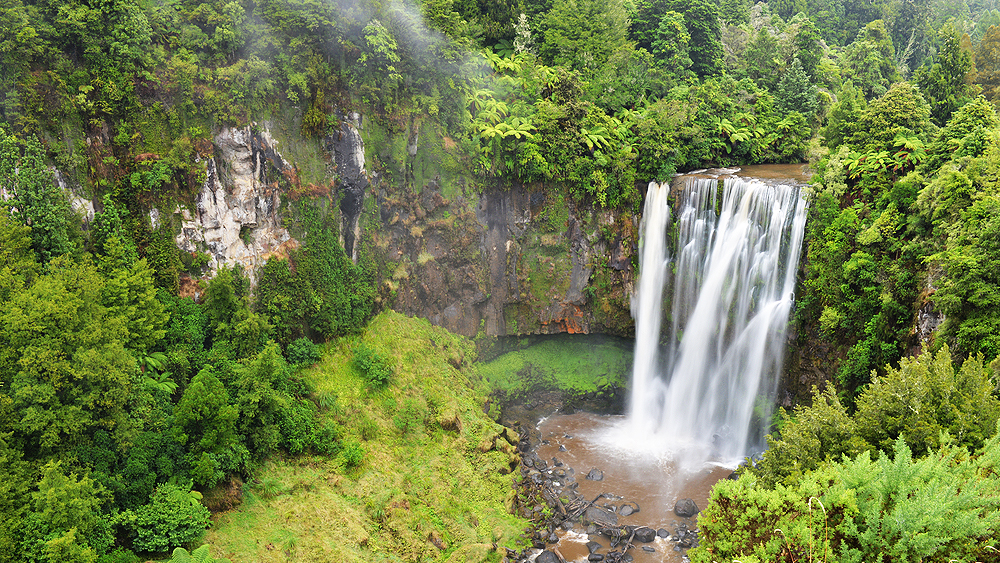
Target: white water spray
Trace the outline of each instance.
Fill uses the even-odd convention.
[[[650,185],[645,206],[639,287],[632,309],[636,322],[636,348],[628,427],[633,443],[655,453],[672,453],[676,461],[697,465],[711,459],[729,464],[747,455],[749,448],[762,446],[763,422],[768,421],[782,362],[786,329],[791,307],[807,207],[797,187],[726,177],[721,212],[716,216],[718,180],[688,177],[679,198],[676,259],[671,262],[666,241],[671,224],[666,201],[670,186]],[[675,268],[668,339],[661,345],[662,300],[667,288],[671,263]]]

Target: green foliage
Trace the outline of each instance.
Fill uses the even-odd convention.
[[[885,94],[870,102],[860,115],[856,123],[855,132],[850,141],[851,145],[863,151],[891,150],[896,137],[903,136],[923,135],[929,126],[930,108],[918,90],[911,83],[899,82],[892,85]]]
[[[845,71],[845,75],[863,92],[866,99],[878,98],[886,94],[897,78],[897,72],[895,64],[895,52],[891,37],[882,20],[876,20],[869,23],[859,31],[855,40],[844,52],[840,65]]]
[[[132,532],[134,547],[138,550],[147,552],[164,553],[174,548],[199,540],[210,525],[210,513],[199,501],[200,496],[188,487],[183,488],[174,484],[164,483],[157,487],[148,504],[137,509],[130,517],[126,527]]]
[[[1000,197],[992,194],[974,200],[970,206],[961,211],[960,220],[955,223],[948,237],[946,249],[933,257],[944,265],[946,277],[932,299],[947,316],[940,332],[946,337],[954,340],[961,351],[970,355],[981,354],[988,360],[1000,356],[1000,293],[1000,272],[996,269],[1000,262]],[[972,194],[964,190],[949,190],[949,197],[958,205]]]
[[[286,353],[289,362],[295,365],[300,365],[304,366],[313,364],[319,361],[321,354],[320,347],[309,339],[304,337],[300,337],[289,344]]]
[[[382,354],[362,342],[354,348],[354,352],[352,364],[357,371],[373,389],[380,389],[386,386],[390,381],[393,375],[394,369],[390,360]]]
[[[33,136],[22,141],[0,129],[0,183],[14,196],[3,204],[8,209],[16,209],[15,215],[21,224],[30,226],[32,246],[42,262],[47,262],[56,256],[71,252],[75,249],[74,229],[78,228],[67,197],[56,183],[52,173],[45,164],[42,146]]]
[[[988,560],[991,547],[989,539],[995,535],[1000,504],[996,495],[1000,486],[995,473],[998,440],[994,438],[972,458],[965,449],[945,446],[926,458],[915,460],[902,437],[893,444],[892,458],[884,451],[875,462],[867,451],[852,459],[826,464],[785,486],[770,489],[760,486],[752,476],[745,475],[736,481],[721,481],[713,489],[709,505],[699,516],[700,546],[689,553],[693,562],[757,558],[764,562],[786,557],[815,559],[833,557],[846,561]]]
[[[898,369],[888,369],[885,375],[873,379],[858,398],[855,417],[859,434],[870,444],[886,452],[900,436],[915,454],[921,455],[937,449],[945,431],[954,444],[977,450],[994,433],[1000,413],[1000,401],[992,394],[993,388],[988,371],[980,358],[968,357],[956,373],[949,348],[945,346],[935,354],[926,352],[915,358],[903,359]]]
[[[951,25],[947,25],[939,31],[942,41],[941,50],[932,66],[919,68],[915,78],[931,107],[931,117],[937,125],[942,126],[948,122],[953,112],[966,103],[974,93],[972,85],[967,82],[967,78],[973,68],[972,53],[966,51],[960,47],[960,33]]]
[[[545,39],[539,46],[539,54],[549,63],[581,71],[588,75],[598,73],[611,57],[612,53],[622,47],[627,40],[628,19],[626,3],[617,0],[611,3],[592,0],[554,0],[551,10],[546,14],[540,29]]]
[[[769,449],[753,471],[763,486],[773,487],[777,483],[792,483],[805,473],[844,456],[852,457],[863,451],[890,452],[897,439],[903,439],[910,451],[922,456],[946,444],[964,447],[971,451],[978,449],[994,434],[1000,414],[1000,401],[993,394],[993,381],[980,358],[967,358],[959,370],[955,369],[949,349],[945,346],[935,354],[928,351],[914,358],[903,359],[899,368],[888,368],[885,375],[873,377],[872,382],[862,390],[856,401],[857,411],[850,415],[829,386],[822,394],[814,389],[813,404],[808,407],[798,407],[790,417],[783,411],[780,437],[768,436]]]
[[[781,77],[776,94],[776,101],[779,110],[786,113],[797,112],[808,119],[814,115],[818,107],[816,96],[817,92],[815,86],[810,83],[808,75],[804,72],[801,62],[796,57],[792,64]]]
[[[178,547],[173,550],[169,563],[230,563],[228,559],[222,558],[213,558],[210,553],[210,548],[208,544],[204,544],[190,552],[182,547]]]
[[[174,411],[175,424],[183,433],[181,439],[185,443],[190,440],[189,455],[193,476],[197,484],[212,486],[223,476],[217,457],[226,452],[236,441],[236,425],[239,413],[238,408],[230,403],[228,392],[210,368],[204,368],[196,375],[185,390]]]

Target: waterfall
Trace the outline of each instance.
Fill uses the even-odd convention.
[[[794,298],[795,277],[805,224],[806,203],[796,186],[768,184],[758,180],[726,177],[720,207],[718,179],[687,177],[679,195],[675,257],[671,261],[667,241],[671,227],[667,198],[670,186],[650,184],[643,218],[639,286],[632,306],[636,325],[635,359],[628,425],[634,438],[649,449],[672,452],[691,461],[713,459],[727,463],[744,458],[752,448],[761,448],[782,364],[786,328]],[[662,341],[663,295],[671,294],[667,339]]]

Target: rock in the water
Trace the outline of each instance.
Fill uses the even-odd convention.
[[[604,476],[603,471],[596,468],[592,468],[588,473],[586,477],[587,480],[598,481],[602,481]]]
[[[564,445],[560,445],[558,451],[563,452],[567,451],[566,447]]]
[[[618,513],[622,516],[630,516],[633,512],[633,510],[631,506],[627,505],[623,505],[619,508]]]
[[[559,539],[558,535],[553,532],[554,533],[550,533],[546,539],[547,543],[558,543]]]
[[[536,557],[535,562],[538,563],[561,563],[557,555],[549,550],[544,550]]]
[[[589,553],[587,560],[590,561],[603,561],[605,556],[603,554],[595,553],[591,553],[590,555]]]
[[[657,530],[657,535],[662,538],[667,538],[669,537],[669,533],[666,529],[662,528],[661,528]]]
[[[615,513],[596,506],[591,506],[586,509],[584,516],[585,521],[591,522],[598,526],[606,527],[618,525],[618,517]]]
[[[585,544],[587,548],[589,553],[594,553],[603,546],[599,542],[589,541]]]
[[[654,549],[651,547],[646,546],[642,546],[642,550],[651,553],[655,553],[655,549]]]
[[[695,502],[689,498],[679,500],[675,505],[674,511],[677,516],[684,517],[691,517],[695,515],[700,511]]]
[[[640,542],[647,543],[654,541],[657,535],[656,531],[648,527],[643,526],[635,529],[634,532],[634,536],[635,540]]]
[[[558,458],[554,457],[552,458],[553,462],[553,466],[556,467],[561,467],[563,464]]]

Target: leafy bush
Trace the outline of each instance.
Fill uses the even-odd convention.
[[[364,448],[357,441],[351,440],[346,443],[341,453],[345,466],[350,469],[360,466],[363,462],[365,454]]]
[[[215,558],[210,555],[210,549],[208,544],[204,544],[191,552],[181,547],[176,548],[173,552],[169,563],[230,563],[228,559],[222,558]]]
[[[842,462],[826,464],[790,484],[768,489],[760,486],[751,474],[734,481],[722,480],[713,489],[709,505],[697,520],[701,532],[700,547],[689,552],[692,562],[747,560],[752,557],[760,561],[837,559],[849,562],[874,561],[912,562],[925,561],[993,561],[991,541],[1000,526],[1000,481],[997,470],[1000,459],[1000,437],[995,435],[978,455],[970,457],[964,448],[949,445],[916,462],[902,437],[895,441],[892,458],[883,451],[875,462],[868,452]]]
[[[795,481],[800,474],[818,467],[823,461],[835,461],[845,455],[854,456],[866,450],[889,452],[901,436],[910,450],[920,455],[939,448],[943,435],[971,451],[982,446],[995,430],[1000,413],[1000,402],[992,394],[993,386],[989,371],[980,358],[967,358],[959,370],[955,370],[949,349],[946,345],[936,354],[926,352],[914,358],[904,359],[898,369],[889,368],[885,376],[874,378],[857,399],[857,412],[851,415],[830,388],[821,393],[815,392],[812,406],[797,408],[791,417],[782,410],[784,422],[779,438],[768,436],[769,449],[753,471],[763,486],[772,487],[778,483]]]
[[[379,389],[387,385],[394,371],[389,359],[371,348],[367,344],[361,343],[354,348],[353,366],[365,379],[372,388]]]
[[[321,357],[320,347],[306,337],[301,337],[288,345],[286,353],[289,362],[295,365],[310,365],[319,361]]]
[[[170,548],[180,546],[199,539],[210,524],[210,511],[199,502],[197,493],[170,483],[160,485],[153,494],[150,503],[136,510],[131,525],[133,536],[133,545],[137,550],[160,553],[167,552]]]

